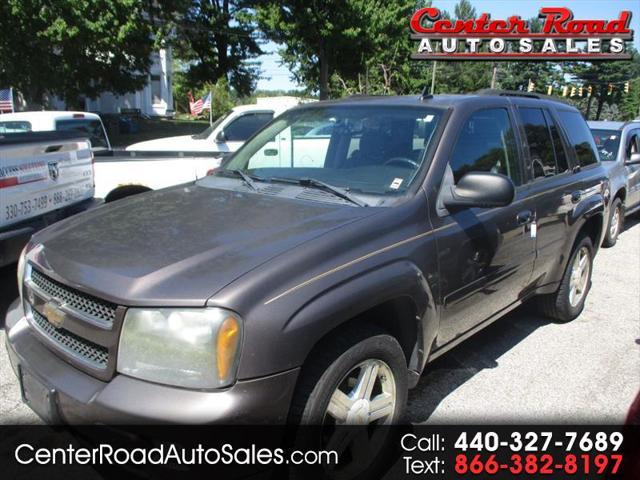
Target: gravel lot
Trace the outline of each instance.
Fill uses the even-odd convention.
[[[409,397],[409,419],[416,423],[577,423],[623,423],[629,406],[640,387],[640,222],[628,218],[627,227],[614,248],[601,250],[595,263],[592,287],[584,313],[571,324],[552,324],[526,306],[500,320],[432,364]],[[0,424],[39,423],[39,418],[21,403],[18,384],[9,365],[4,346],[4,330],[0,330]],[[15,267],[0,269],[0,314],[2,318],[9,303],[17,294],[15,286]]]

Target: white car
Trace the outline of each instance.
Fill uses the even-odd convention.
[[[248,138],[274,118],[288,109],[299,104],[302,100],[292,97],[259,98],[257,104],[239,106],[232,109],[227,115],[223,115],[208,128],[199,134],[168,137],[136,143],[127,147],[126,151],[170,151],[193,152],[209,152],[218,153],[222,156],[236,151]]]
[[[26,111],[0,115],[0,134],[7,133],[58,131],[71,131],[80,133],[89,138],[93,151],[107,150],[111,148],[103,123],[97,114],[75,111]]]

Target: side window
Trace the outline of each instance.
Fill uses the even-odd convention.
[[[585,121],[580,113],[573,111],[559,110],[558,113],[562,124],[575,151],[579,165],[583,167],[597,163],[598,159],[595,142],[591,133]]]
[[[465,123],[454,147],[449,165],[453,174],[455,184],[465,174],[472,171],[481,171],[499,173],[503,174],[511,178],[515,185],[521,185],[522,177],[513,129],[507,110],[502,108],[481,110],[473,113]]]
[[[232,122],[224,129],[224,131],[227,141],[245,141],[261,128],[273,119],[273,113],[255,113],[243,115]]]
[[[626,152],[626,159],[630,158],[631,154],[640,153],[640,130],[634,130],[630,132],[629,139],[627,143]]]
[[[546,120],[542,109],[534,108],[519,108],[519,113],[525,133],[529,150],[532,171],[534,179],[552,176],[557,174],[558,170],[556,164],[554,147],[549,127]]]
[[[545,111],[545,117],[550,129],[554,147],[557,169],[557,173],[563,173],[569,170],[569,166],[565,149],[560,133],[559,127],[556,122],[551,116],[548,111]]]

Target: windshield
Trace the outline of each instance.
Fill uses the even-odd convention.
[[[366,106],[325,106],[290,111],[279,117],[249,141],[234,155],[226,166],[225,170],[240,170],[261,180],[297,180],[314,179],[349,192],[379,195],[396,195],[405,192],[414,180],[424,160],[424,152],[428,147],[442,115],[442,110],[424,108]]]
[[[70,120],[56,120],[56,130],[61,131],[77,131],[87,135],[91,143],[92,148],[108,148],[108,144],[104,130],[101,121],[96,119],[74,119]]]
[[[218,118],[213,124],[203,131],[197,134],[192,135],[192,139],[207,139],[213,132],[231,112],[229,111]]]
[[[616,159],[621,137],[621,131],[615,130],[603,130],[593,129],[592,132],[600,157],[601,161],[615,161]]]

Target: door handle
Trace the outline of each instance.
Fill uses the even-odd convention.
[[[517,214],[517,221],[519,225],[525,225],[531,223],[534,219],[534,215],[531,211],[527,210],[528,211],[523,211]]]
[[[580,191],[575,191],[571,193],[571,202],[574,203],[574,204],[579,202],[582,196],[582,192]]]

